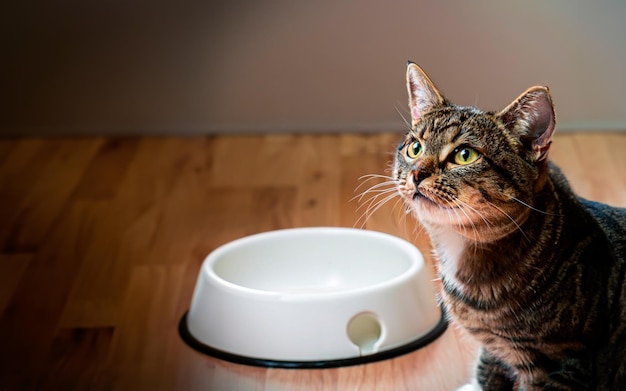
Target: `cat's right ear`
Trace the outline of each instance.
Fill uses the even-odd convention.
[[[444,104],[444,99],[425,72],[417,65],[409,61],[407,64],[407,87],[409,98],[409,105],[412,121],[412,127],[414,128],[423,115],[434,107],[439,106]]]
[[[534,161],[542,161],[546,159],[551,142],[555,127],[555,115],[552,101],[548,87],[535,86],[527,90],[508,106],[497,115],[502,121],[505,127],[520,139],[530,153],[530,159]]]

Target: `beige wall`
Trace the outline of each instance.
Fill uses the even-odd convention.
[[[323,131],[400,130],[403,126],[395,107],[404,109],[406,100],[404,82],[405,61],[411,59],[422,65],[447,97],[460,104],[475,104],[486,109],[499,109],[532,84],[547,84],[552,89],[560,128],[626,129],[626,76],[626,22],[626,2],[569,0],[535,1],[462,1],[286,0],[175,2],[109,0],[103,3],[67,0],[37,4],[16,1],[0,20],[5,29],[1,79],[0,134],[135,133],[195,133],[278,130]]]

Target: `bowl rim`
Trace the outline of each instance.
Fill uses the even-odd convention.
[[[309,301],[315,300],[319,301],[342,298],[348,298],[368,292],[375,293],[387,289],[391,286],[403,284],[415,276],[420,270],[426,266],[421,252],[412,244],[406,240],[383,232],[364,229],[340,227],[320,227],[289,228],[262,232],[239,238],[221,245],[208,254],[203,262],[200,272],[205,273],[214,286],[245,297],[254,297],[265,300],[296,301],[304,300]],[[375,238],[397,246],[406,255],[410,262],[406,270],[388,279],[363,286],[359,286],[340,290],[308,292],[295,292],[273,291],[245,286],[227,280],[218,275],[213,266],[225,254],[243,245],[253,245],[268,238],[279,238],[293,234],[306,235],[311,233],[357,235],[362,235],[366,238]]]

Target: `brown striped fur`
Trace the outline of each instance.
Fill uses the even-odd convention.
[[[483,348],[477,364],[474,390],[626,390],[626,292],[624,281],[626,274],[626,211],[582,199],[575,196],[560,171],[547,158],[555,123],[552,101],[547,87],[532,87],[499,113],[487,112],[471,107],[460,107],[447,101],[417,64],[408,63],[407,78],[412,126],[396,155],[394,177],[399,193],[430,235],[438,262],[443,288],[442,297],[451,318],[482,342]]]

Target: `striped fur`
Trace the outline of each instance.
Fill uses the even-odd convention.
[[[452,319],[481,341],[483,348],[476,369],[476,379],[482,390],[626,390],[626,211],[578,198],[572,191],[560,171],[547,158],[555,121],[551,98],[546,87],[532,87],[501,112],[495,113],[454,105],[444,99],[421,69],[410,62],[406,76],[413,127],[397,150],[394,175],[400,195],[431,236],[443,287],[442,298]],[[477,152],[479,158],[468,164],[459,164],[454,157],[468,148]]]

